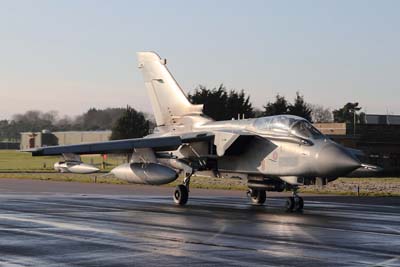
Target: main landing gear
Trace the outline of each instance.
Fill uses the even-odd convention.
[[[266,192],[265,190],[255,189],[249,189],[247,193],[253,205],[262,205],[265,203],[266,199]]]
[[[182,206],[186,204],[188,200],[189,194],[189,190],[190,178],[192,174],[188,174],[184,179],[183,184],[176,186],[173,196],[173,199],[176,204]]]
[[[298,196],[297,191],[298,187],[294,187],[292,191],[292,195],[293,194],[291,197],[287,198],[285,205],[287,213],[288,212],[300,212],[303,210],[304,206],[304,202],[302,197]]]

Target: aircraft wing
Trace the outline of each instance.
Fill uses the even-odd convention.
[[[217,149],[217,155],[221,156],[225,154],[239,154],[255,136],[250,133],[241,131],[237,132],[227,131],[214,131],[212,132],[206,132],[185,134],[181,136],[156,137],[129,139],[92,143],[88,143],[72,145],[53,146],[24,150],[21,152],[28,152],[32,153],[32,156],[47,156],[73,154],[77,155],[88,154],[101,154],[124,153],[131,153],[134,149],[149,148],[155,151],[169,151],[178,149],[182,144],[186,144],[194,142],[213,142]]]
[[[72,145],[54,146],[44,147],[33,149],[27,150],[23,150],[23,152],[31,152],[33,156],[46,156],[68,154],[66,153],[79,155],[82,154],[100,154],[119,153],[132,152],[134,148],[151,148],[155,151],[164,151],[177,149],[182,143],[182,139],[178,136],[170,136],[168,137],[140,138],[119,140],[102,142]]]

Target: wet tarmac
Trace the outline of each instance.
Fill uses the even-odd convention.
[[[194,190],[187,206],[179,207],[172,204],[171,194],[172,188],[162,187],[104,185],[0,179],[0,266],[235,266],[400,266],[400,198],[361,199],[331,196],[327,197],[304,196],[306,205],[304,213],[286,213],[283,209],[285,198],[272,193],[265,208],[250,206],[242,191]]]

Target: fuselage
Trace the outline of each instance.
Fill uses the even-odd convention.
[[[240,154],[225,155],[218,158],[218,169],[221,171],[251,174],[261,174],[265,176],[292,177],[320,177],[335,178],[346,174],[360,167],[360,163],[350,152],[321,133],[306,120],[300,117],[289,115],[280,115],[253,119],[221,121],[213,121],[204,117],[186,117],[182,124],[158,128],[152,136],[180,135],[208,132],[245,133],[249,135],[255,135],[254,139],[247,143]]]

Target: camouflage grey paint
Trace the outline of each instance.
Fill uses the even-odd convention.
[[[201,132],[208,132],[217,137],[214,140],[214,144],[217,148],[222,147],[221,151],[230,152],[224,148],[227,142],[230,147],[235,145],[234,140],[231,144],[229,138],[235,135],[235,132],[252,136],[245,145],[240,154],[234,155],[218,155],[218,170],[224,172],[230,172],[245,173],[251,175],[260,175],[274,177],[280,177],[287,182],[297,185],[297,182],[291,182],[283,177],[319,177],[334,178],[345,175],[361,166],[360,162],[345,148],[326,137],[321,134],[315,138],[311,136],[307,138],[300,136],[291,128],[297,123],[309,123],[302,118],[293,116],[282,115],[269,118],[282,119],[290,118],[292,122],[285,131],[276,132],[273,127],[268,131],[259,131],[254,125],[257,119],[253,119],[233,121],[210,122],[199,124],[194,123],[198,127],[192,127],[191,133]],[[154,134],[153,136],[163,136],[172,134],[168,126],[159,127],[158,131],[163,133]],[[178,149],[177,151],[171,152],[178,157],[183,157]],[[175,134],[182,136],[188,133],[184,131],[179,133],[175,131]],[[208,157],[207,153],[199,156]],[[222,134],[224,138],[217,138]]]
[[[199,136],[204,133],[213,137],[213,141],[195,142],[189,142],[180,146],[177,150],[171,151],[171,156],[180,159],[192,160],[196,158],[216,159],[219,171],[269,177],[277,177],[290,184],[298,184],[299,177],[318,177],[335,178],[348,173],[361,166],[360,162],[344,148],[323,135],[304,119],[296,116],[284,115],[242,120],[214,121],[203,114],[201,105],[194,105],[189,102],[185,94],[166,67],[166,60],[162,60],[155,52],[138,52],[139,67],[142,71],[146,87],[148,91],[156,120],[157,126],[153,134],[147,137],[158,137],[179,136],[182,140],[186,135]],[[215,151],[210,151],[210,143],[215,147]]]
[[[59,172],[66,173],[88,174],[94,173],[100,171],[100,169],[90,164],[88,164],[81,162],[56,162],[54,165],[54,169]]]
[[[160,164],[154,163],[127,163],[118,166],[111,170],[111,173],[116,177],[120,179],[125,180],[132,183],[141,184],[146,184],[155,185],[166,184],[176,180],[178,176],[176,172],[172,169],[166,166]]]

